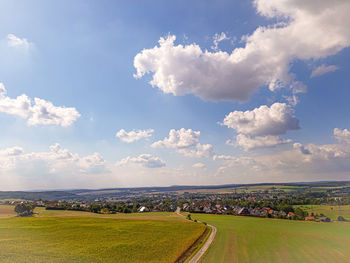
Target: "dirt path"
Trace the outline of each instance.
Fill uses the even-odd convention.
[[[194,256],[189,262],[190,263],[198,263],[202,256],[203,256],[210,246],[214,239],[217,231],[216,227],[208,224],[207,226],[208,226],[212,229],[211,233],[209,237],[206,241],[205,243],[201,248]],[[179,215],[184,216],[180,213],[180,209],[179,206],[175,212]],[[200,223],[199,220],[198,222]]]

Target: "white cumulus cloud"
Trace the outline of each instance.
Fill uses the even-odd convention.
[[[0,151],[0,156],[16,156],[22,154],[24,151],[25,150],[21,147],[16,146],[8,148],[1,150]]]
[[[299,122],[294,115],[294,111],[292,107],[284,103],[274,103],[269,107],[265,105],[250,111],[235,111],[228,114],[224,119],[222,125],[224,125],[235,130],[238,134],[236,138],[236,144],[228,140],[228,144],[239,146],[246,150],[250,150],[255,148],[272,147],[277,145],[291,142],[291,140],[286,139],[282,139],[278,136],[284,134],[289,130],[294,130],[299,129]]]
[[[229,40],[231,38],[228,38],[224,32],[221,32],[221,34],[216,33],[213,38],[213,46],[211,46],[211,50],[212,49],[216,51],[218,51],[219,48],[218,47],[219,43],[225,40]]]
[[[291,0],[256,0],[254,4],[259,14],[268,18],[278,18],[281,22],[268,26],[260,26],[250,35],[244,36],[245,46],[241,48],[236,48],[230,53],[219,51],[210,52],[202,49],[197,44],[181,45],[175,45],[176,37],[172,35],[165,38],[160,38],[159,45],[149,49],[145,49],[136,55],[134,59],[134,66],[136,70],[135,78],[140,78],[148,73],[153,74],[150,84],[166,93],[177,95],[193,94],[205,100],[246,100],[262,86],[268,85],[271,91],[285,86],[300,91],[305,91],[305,85],[295,80],[294,74],[290,73],[291,62],[296,59],[303,60],[324,58],[335,54],[350,45],[350,31],[347,27],[350,23],[350,2],[346,0],[328,1],[311,0],[307,1]]]
[[[158,157],[154,157],[150,154],[142,154],[137,157],[133,157],[127,156],[129,157],[124,158],[118,162],[117,161],[117,166],[123,166],[129,164],[136,164],[140,165],[144,167],[151,168],[157,168],[164,167],[166,164],[163,160]]]
[[[194,168],[204,168],[207,166],[205,164],[201,163],[196,163],[191,166]]]
[[[248,135],[240,134],[239,133],[236,137],[236,141],[237,145],[238,146],[242,147],[245,151],[248,151],[252,149],[258,148],[273,147],[278,145],[292,142],[292,140],[288,139],[282,139],[278,136],[269,135],[265,136],[258,136],[252,137]]]
[[[319,145],[310,143],[304,145],[300,143],[294,143],[292,149],[279,152],[274,154],[253,156],[244,156],[238,157],[221,155],[215,156],[214,160],[224,163],[217,169],[217,175],[240,174],[245,174],[253,177],[259,170],[259,177],[266,179],[276,178],[274,180],[292,181],[313,179],[312,180],[325,179],[329,180],[330,176],[337,178],[348,178],[350,167],[350,131],[346,129],[342,130],[335,127],[334,132],[334,136],[337,141],[336,143]]]
[[[25,38],[21,38],[16,36],[13,34],[8,34],[7,37],[7,43],[9,47],[13,47],[22,48],[26,50],[28,50],[32,44]]]
[[[346,129],[342,130],[338,128],[335,128],[334,131],[334,136],[339,143],[345,143],[350,145],[350,131]]]
[[[27,119],[27,123],[30,125],[59,125],[64,127],[72,125],[80,115],[76,109],[72,107],[64,107],[54,106],[51,102],[38,98],[34,98],[34,104],[32,104],[32,101],[27,95],[23,94],[15,98],[11,98],[7,96],[7,92],[3,83],[0,83],[0,111],[7,114],[14,115]]]
[[[72,153],[67,149],[63,148],[57,143],[49,147],[50,150],[46,152],[37,152],[25,153],[23,148],[17,146],[5,149],[0,151],[0,167],[5,170],[18,169],[25,169],[27,164],[29,168],[39,163],[46,169],[48,174],[64,173],[69,171],[69,173],[98,173],[106,170],[106,162],[101,155],[98,153],[81,157],[76,153]],[[44,171],[36,171],[40,173]],[[39,165],[38,169],[40,169]]]
[[[179,130],[172,129],[169,133],[169,136],[159,141],[153,143],[150,147],[157,148],[171,148],[176,149],[176,151],[190,157],[206,157],[212,155],[213,148],[211,144],[200,144],[199,141],[200,131],[194,131],[191,129],[186,129],[182,128]]]
[[[116,133],[116,137],[117,137],[122,141],[128,143],[129,143],[140,140],[140,139],[145,138],[151,137],[154,131],[153,129],[141,130],[133,130],[129,132],[126,132],[123,128]]]

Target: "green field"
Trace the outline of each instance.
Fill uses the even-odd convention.
[[[306,211],[311,215],[311,213],[318,214],[318,215],[323,214],[328,217],[332,220],[337,220],[338,216],[343,216],[346,220],[350,220],[350,205],[333,206],[327,205],[303,205],[301,206],[297,206],[299,207]]]
[[[192,217],[216,226],[218,230],[215,240],[202,261],[203,263],[212,262],[285,262],[328,262],[350,262],[350,223],[344,222],[323,223],[285,220],[232,216],[192,214]]]
[[[46,211],[40,208],[37,217],[22,218],[16,217],[0,218],[0,262],[132,262],[174,262],[204,231],[205,225],[187,221],[171,213],[153,213],[120,215],[102,215],[80,212],[75,212],[63,211]],[[1,206],[0,213],[4,214],[8,207]],[[51,212],[51,217],[43,217],[46,212]]]
[[[121,219],[144,220],[170,221],[176,221],[187,222],[187,220],[183,217],[171,212],[158,212],[136,213],[130,213],[124,214],[126,213],[108,214],[100,214],[80,211],[76,211],[54,210],[46,210],[42,207],[37,207],[34,211],[34,217],[83,217],[104,218]]]

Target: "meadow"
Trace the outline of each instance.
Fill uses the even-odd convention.
[[[0,262],[174,262],[205,230],[205,225],[186,221],[182,218],[171,213],[151,213],[147,214],[111,215],[100,215],[89,213],[69,211],[47,211],[40,208],[35,217],[22,218],[16,217],[0,218]],[[9,209],[0,205],[0,214]],[[51,212],[51,215],[45,214],[45,212]]]
[[[332,220],[336,221],[338,218],[338,216],[343,216],[346,220],[350,220],[350,205],[333,206],[331,205],[300,205],[302,206],[298,206],[309,213],[310,216],[312,213],[320,215],[322,214],[328,217]]]
[[[143,220],[169,221],[173,221],[188,222],[184,217],[180,216],[175,213],[171,212],[158,212],[136,213],[128,213],[106,214],[101,214],[81,211],[63,210],[46,210],[42,207],[37,207],[34,211],[34,217],[86,217],[101,218],[120,219]]]
[[[285,262],[350,262],[350,223],[346,222],[341,222],[323,223],[260,218],[233,216],[192,214],[192,218],[206,222],[217,227],[218,232],[213,243],[201,262],[203,263],[214,262]]]

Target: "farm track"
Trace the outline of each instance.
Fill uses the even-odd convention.
[[[209,237],[208,238],[205,243],[197,253],[193,256],[189,262],[190,263],[198,263],[203,255],[204,255],[212,243],[216,235],[217,231],[216,227],[208,224],[207,226],[209,226],[212,230]],[[181,216],[183,216],[180,212],[180,208],[178,207],[176,211],[177,214]],[[200,221],[197,222],[200,223]]]

